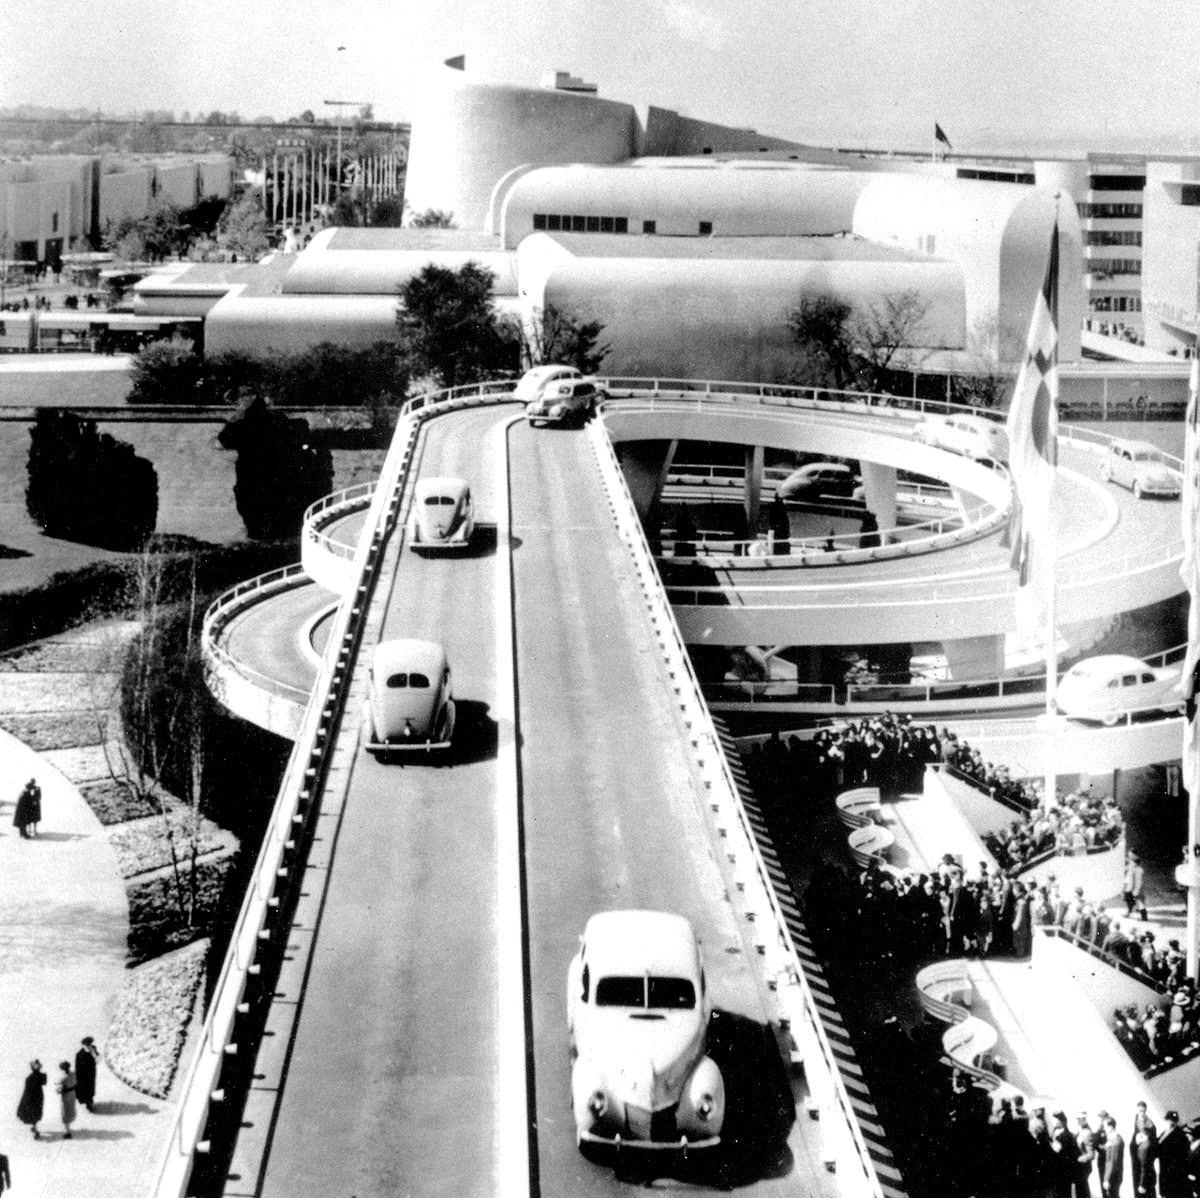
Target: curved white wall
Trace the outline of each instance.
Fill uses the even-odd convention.
[[[397,302],[395,296],[245,296],[240,286],[213,306],[207,316],[205,327],[205,347],[207,355],[236,350],[259,354],[267,351],[302,352],[323,341],[334,341],[348,345],[365,345],[394,337]]]
[[[439,68],[417,93],[421,99],[412,119],[405,200],[414,212],[434,208],[452,212],[458,228],[479,230],[485,224],[489,199],[496,181],[513,168],[526,163],[618,162],[633,154],[636,119],[632,105],[565,91],[474,82],[461,71]]]
[[[804,295],[834,292],[862,306],[876,304],[888,293],[914,288],[931,303],[924,327],[930,346],[962,346],[965,326],[963,279],[953,262],[760,259],[574,258],[551,265],[544,283],[544,302],[604,323],[604,339],[613,347],[605,369],[612,373],[689,377],[776,379],[785,375],[796,354],[786,317]]]
[[[457,271],[470,260],[491,271],[494,277],[493,295],[517,295],[516,265],[512,253],[493,251],[441,250],[415,249],[411,250],[365,249],[301,253],[283,281],[282,290],[287,294],[387,295],[394,298],[398,288],[430,264]]]
[[[549,213],[628,217],[630,233],[641,233],[644,220],[656,221],[656,235],[697,235],[699,220],[711,222],[713,236],[828,235],[850,231],[857,199],[872,178],[864,173],[809,168],[789,163],[756,163],[671,159],[644,159],[627,165],[602,167],[580,164],[531,170],[513,182],[501,207],[501,234],[504,245],[513,246],[532,231],[534,213]]]

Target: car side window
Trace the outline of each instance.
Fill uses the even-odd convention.
[[[1133,686],[1138,684],[1138,676],[1134,674],[1124,675],[1122,682],[1122,686]]]
[[[1121,684],[1121,679],[1114,678],[1107,683],[1107,689],[1114,689],[1118,688]]]
[[[1144,684],[1154,683],[1155,679],[1154,675],[1150,673],[1143,673],[1140,680]]]
[[[585,963],[581,972],[581,1000],[585,1003],[589,1001],[590,983],[590,971],[589,966]]]

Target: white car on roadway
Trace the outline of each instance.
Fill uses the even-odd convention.
[[[718,1066],[705,1054],[707,1030],[712,1009],[699,943],[689,920],[679,915],[643,909],[597,913],[588,920],[578,952],[569,966],[567,1015],[572,1059],[572,1103],[580,1149],[693,1150],[719,1145],[725,1110],[724,1082]]]
[[[373,651],[369,676],[369,694],[364,703],[362,736],[366,751],[382,755],[403,751],[448,749],[451,743],[455,720],[455,704],[452,697],[451,673],[444,647],[438,643],[416,639],[395,639],[380,642]]]
[[[1182,711],[1184,705],[1179,687],[1180,671],[1178,667],[1151,667],[1138,658],[1126,655],[1101,655],[1078,662],[1060,679],[1055,696],[1055,705],[1060,713],[1076,719],[1097,721],[1111,727],[1132,711]]]
[[[1003,426],[984,417],[967,414],[956,414],[947,416],[927,416],[914,427],[912,437],[918,442],[964,455],[975,460],[1001,462],[1007,461],[1009,448],[1006,431]]]
[[[1152,496],[1179,497],[1182,490],[1182,475],[1164,462],[1162,452],[1149,442],[1128,440],[1115,440],[1110,443],[1108,452],[1101,465],[1101,476],[1106,480],[1128,487],[1136,497]]]
[[[474,530],[474,512],[470,486],[464,479],[453,477],[420,478],[415,485],[409,527],[409,539],[413,549],[462,548],[468,547]]]
[[[518,382],[512,394],[514,398],[527,404],[532,401],[540,398],[549,384],[560,381],[577,380],[583,377],[580,370],[571,366],[560,364],[544,364],[532,368],[525,373]]]

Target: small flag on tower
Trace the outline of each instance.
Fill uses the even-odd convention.
[[[951,143],[945,132],[937,122],[935,122],[935,140],[945,145],[947,149],[952,149]]]
[[[1026,357],[1019,374],[1006,421],[1009,444],[1009,465],[1015,490],[1012,512],[1005,543],[1011,548],[1011,564],[1018,574],[1017,607],[1018,628],[1028,641],[1038,637],[1047,624],[1053,581],[1055,545],[1051,513],[1051,496],[1057,471],[1058,399],[1057,343],[1058,229],[1055,223],[1044,281],[1036,301],[1029,332]]]

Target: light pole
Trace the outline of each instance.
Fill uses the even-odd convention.
[[[335,178],[337,190],[337,198],[340,199],[341,193],[342,163],[342,108],[349,107],[365,108],[369,102],[365,102],[345,100],[333,100],[325,99],[322,104],[337,108],[337,132]]]

